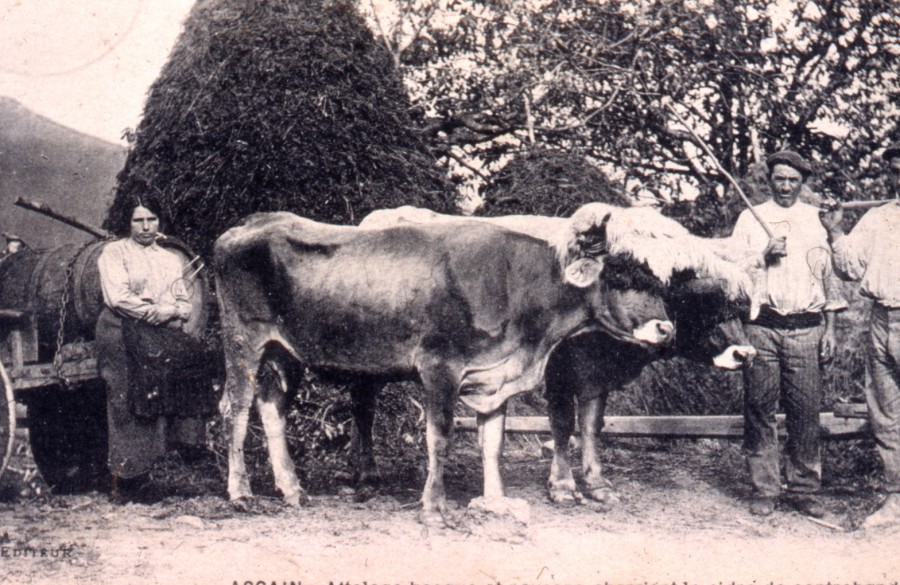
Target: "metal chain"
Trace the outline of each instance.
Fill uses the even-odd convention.
[[[56,376],[61,382],[63,388],[69,387],[69,381],[62,373],[62,348],[64,344],[65,330],[65,324],[67,316],[67,308],[75,265],[78,259],[87,247],[94,243],[94,241],[90,241],[80,247],[68,264],[66,269],[62,300],[59,312],[56,341],[56,349],[53,360],[53,365]]]

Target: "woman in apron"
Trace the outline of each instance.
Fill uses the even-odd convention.
[[[95,327],[99,370],[106,384],[109,439],[108,464],[112,475],[113,499],[122,503],[134,497],[155,460],[164,455],[170,444],[203,445],[205,427],[201,417],[211,413],[214,402],[208,374],[201,365],[195,371],[193,391],[176,388],[174,381],[190,362],[202,364],[203,352],[198,342],[180,331],[192,312],[182,271],[184,267],[181,257],[159,245],[159,208],[151,198],[142,198],[132,208],[129,236],[111,243],[104,248],[98,260],[101,285],[105,306]]]

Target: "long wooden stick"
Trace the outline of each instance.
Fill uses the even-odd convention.
[[[205,266],[206,265],[201,262],[198,266],[191,274],[184,278],[187,280],[192,283],[194,279]]]
[[[845,209],[865,209],[882,205],[896,200],[893,199],[882,199],[880,200],[854,201],[841,202],[841,206]]]
[[[767,224],[753,207],[751,202],[738,183],[732,175],[726,170],[722,166],[719,162],[709,146],[702,140],[678,113],[670,103],[666,103],[666,107],[686,129],[715,165],[718,171],[724,175],[731,183],[735,188],[740,197],[770,239],[775,236]]]
[[[845,532],[844,528],[840,526],[809,516],[801,514],[801,518],[802,517],[809,521],[822,526],[826,527],[835,531],[841,532]]]
[[[19,197],[16,201],[15,205],[34,211],[100,238],[106,238],[110,236],[109,232],[58,212],[46,205]]]

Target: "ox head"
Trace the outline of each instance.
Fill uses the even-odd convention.
[[[584,234],[572,252],[563,258],[565,279],[567,283],[580,288],[591,288],[591,306],[594,318],[601,328],[616,339],[651,346],[670,344],[674,336],[674,327],[668,317],[663,299],[664,287],[662,281],[654,276],[646,264],[637,261],[628,254],[609,254],[606,245],[606,226],[610,216],[606,216],[590,233]]]
[[[607,314],[615,314],[616,309],[629,304],[628,296],[642,295],[645,300],[656,296],[660,290],[648,284],[650,279],[664,287],[670,287],[674,275],[688,271],[700,279],[709,279],[728,301],[752,299],[752,284],[748,276],[739,266],[720,257],[708,241],[690,234],[683,226],[650,208],[621,208],[599,203],[592,203],[584,206],[574,213],[565,227],[552,242],[560,262],[565,268],[568,282],[575,283],[587,273],[594,273],[608,291],[619,291],[606,299]],[[628,271],[632,274],[644,274],[644,284],[632,280],[617,282],[612,273],[615,266],[612,258],[625,258],[630,265],[640,267],[640,272]],[[654,316],[646,321],[649,328],[656,329],[656,344],[667,342],[672,338],[672,326],[664,317]],[[605,263],[610,266],[609,273],[603,274]],[[644,336],[651,333],[647,330],[643,330]]]
[[[698,279],[689,271],[676,277],[667,300],[668,307],[675,320],[678,332],[674,347],[675,354],[703,363],[711,363],[717,367],[732,370],[750,365],[757,352],[750,343],[744,331],[742,321],[749,314],[750,304],[748,299],[730,300],[719,282],[711,279]]]

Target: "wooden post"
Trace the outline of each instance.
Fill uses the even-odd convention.
[[[896,200],[892,199],[880,199],[882,200],[854,201],[841,202],[841,206],[845,209],[866,209],[879,206]]]

